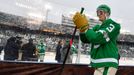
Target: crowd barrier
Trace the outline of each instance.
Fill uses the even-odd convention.
[[[62,64],[56,63],[51,63],[35,62],[30,62],[24,61],[26,62],[20,61],[0,61],[0,75],[59,75],[61,71]],[[93,75],[94,69],[85,64],[66,64],[62,73],[62,75]],[[119,66],[119,68],[116,75],[134,75],[134,66]]]

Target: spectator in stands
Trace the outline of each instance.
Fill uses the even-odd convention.
[[[4,60],[17,60],[18,58],[18,53],[20,48],[20,44],[17,43],[16,40],[17,42],[16,37],[12,37],[8,39],[7,42],[7,43],[4,49]]]
[[[116,22],[109,18],[111,13],[110,7],[106,5],[102,4],[104,5],[100,5],[97,9],[97,15],[99,18],[99,20],[103,23],[100,25],[96,25],[95,27],[88,29],[89,26],[90,28],[88,21],[85,16],[81,14],[78,12],[74,15],[73,19],[74,23],[80,31],[80,37],[82,42],[86,43],[90,43],[92,44],[91,53],[91,66],[96,69],[95,70],[94,75],[115,75],[118,67],[118,50],[116,41],[118,36],[120,32],[120,24],[116,23]]]
[[[33,43],[33,39],[30,38],[28,43],[24,44],[21,49],[22,51],[22,60],[25,61],[37,61],[38,57],[37,59],[36,51],[36,47]]]
[[[57,60],[57,62],[61,62],[61,53],[62,45],[62,41],[61,39],[58,43],[57,47],[56,48],[56,53],[55,60]]]

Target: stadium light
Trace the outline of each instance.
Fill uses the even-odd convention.
[[[30,9],[34,10],[35,8],[31,6],[21,3],[16,2],[16,4],[15,2],[16,6],[18,6],[22,8]]]
[[[45,4],[45,8],[48,12],[49,11],[53,8],[52,7],[49,3],[47,4]]]
[[[48,4],[45,4],[46,13],[46,17],[45,22],[46,20],[46,26],[47,26],[48,14],[51,9],[52,11],[52,5],[51,7],[50,3],[46,3]]]

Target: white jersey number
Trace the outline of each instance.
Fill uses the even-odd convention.
[[[114,25],[110,24],[110,27],[105,28],[110,32],[112,32],[112,30],[116,27]]]

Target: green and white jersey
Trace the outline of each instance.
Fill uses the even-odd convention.
[[[80,37],[82,42],[86,43],[90,43],[92,44],[91,49],[91,66],[96,68],[103,67],[113,67],[118,68],[118,50],[116,41],[118,36],[120,32],[120,24],[117,23],[110,19],[105,20],[102,24],[103,25],[97,25],[91,29],[89,29],[84,33],[80,33]]]
[[[75,54],[77,53],[77,51],[76,47],[72,44],[71,49],[72,53]]]
[[[46,45],[42,43],[41,43],[37,45],[37,49],[39,50],[39,54],[41,55],[45,55]]]

